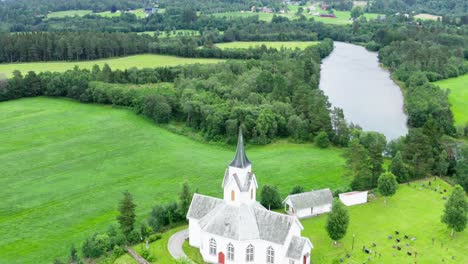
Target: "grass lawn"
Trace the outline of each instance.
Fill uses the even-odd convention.
[[[297,48],[304,49],[309,46],[314,45],[315,45],[320,42],[310,41],[297,41],[282,42],[280,41],[276,42],[272,42],[264,41],[266,42],[259,41],[251,42],[247,42],[237,41],[239,42],[220,43],[216,44],[216,46],[222,49],[245,49],[253,47],[259,47],[263,45],[267,46],[268,47],[279,49],[283,47],[288,48]]]
[[[92,10],[66,10],[68,11],[64,11],[52,12],[47,15],[47,18],[60,18],[67,17],[80,16],[84,16],[92,13]]]
[[[39,259],[49,263],[53,258],[67,255],[72,242],[79,246],[84,238],[95,232],[106,230],[109,224],[116,223],[116,208],[122,192],[127,190],[134,194],[139,221],[146,217],[151,207],[158,203],[176,199],[183,181],[188,180],[192,187],[205,194],[220,197],[222,193],[221,183],[226,167],[234,155],[235,147],[201,143],[154,125],[151,121],[136,115],[131,111],[99,105],[83,104],[68,100],[39,97],[0,103],[0,185],[3,189],[0,193],[0,263],[34,263]],[[267,184],[278,185],[283,197],[297,184],[303,185],[306,189],[330,187],[335,188],[347,185],[347,181],[342,179],[344,161],[341,150],[333,148],[322,150],[310,144],[294,144],[280,142],[264,146],[249,146],[247,151],[260,185]]]
[[[450,91],[449,100],[452,106],[452,112],[453,110],[456,125],[462,126],[468,122],[468,74],[436,82],[434,83],[444,89],[449,89]]]
[[[199,249],[194,247],[190,246],[188,241],[185,241],[183,245],[183,250],[185,254],[186,254],[188,258],[198,264],[202,264],[205,263],[201,254],[200,253]]]
[[[326,222],[326,215],[301,221],[304,226],[303,235],[309,237],[314,245],[312,253],[314,263],[334,263],[333,261],[342,258],[348,263],[366,263],[369,257],[373,259],[371,263],[415,263],[415,257],[414,252],[417,252],[417,263],[468,263],[468,231],[456,233],[453,240],[450,236],[450,232],[440,220],[445,202],[442,198],[444,195],[448,196],[452,188],[446,183],[439,179],[431,185],[435,188],[441,183],[441,190],[447,189],[448,193],[444,194],[425,188],[420,187],[420,182],[411,184],[411,186],[401,185],[395,196],[388,199],[388,204],[384,205],[384,198],[379,198],[367,204],[350,207],[350,225],[346,235],[339,246],[333,246],[324,227]],[[362,251],[363,244],[377,254],[366,254]],[[354,250],[352,250],[352,234],[356,234]],[[392,248],[393,244],[402,246],[401,252]],[[403,238],[406,233],[410,238],[416,237],[415,242]],[[400,243],[395,242],[396,237],[402,239]],[[346,253],[351,255],[350,260],[345,257]],[[407,255],[408,250],[413,253],[411,257]],[[400,231],[400,235],[395,235],[395,230]],[[392,235],[393,239],[388,239],[388,235]],[[435,242],[432,246],[432,238],[435,238]],[[372,247],[372,243],[376,243],[377,247]],[[455,260],[451,260],[452,256],[455,256]],[[405,247],[408,242],[409,247]],[[424,182],[426,186],[428,182]]]
[[[108,17],[117,17],[121,15],[123,13],[120,11],[118,11],[114,13],[111,13],[110,11],[107,11],[103,12],[93,13],[99,16]],[[145,18],[147,15],[144,11],[143,9],[136,9],[134,10],[128,11],[128,13],[136,14],[137,18]]]
[[[93,65],[98,65],[102,66],[107,63],[113,69],[125,69],[134,67],[143,68],[151,68],[167,66],[175,66],[184,64],[207,63],[217,63],[223,61],[218,59],[189,58],[185,58],[173,56],[150,54],[145,54],[141,55],[135,55],[126,57],[102,59],[102,60],[61,62],[38,62],[24,63],[0,64],[0,74],[2,73],[9,77],[11,77],[14,70],[19,70],[24,74],[32,70],[37,72],[52,71],[61,72],[72,69],[76,66],[83,68],[91,69]]]

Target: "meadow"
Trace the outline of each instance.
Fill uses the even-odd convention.
[[[387,205],[381,196],[367,204],[349,207],[350,223],[347,233],[338,246],[334,246],[325,229],[326,215],[301,221],[304,226],[303,235],[309,237],[314,245],[312,253],[314,263],[338,263],[339,259],[344,259],[346,263],[368,263],[368,257],[372,259],[371,263],[468,263],[468,255],[466,255],[468,243],[468,230],[455,234],[454,238],[450,238],[450,231],[440,220],[445,202],[442,196],[448,196],[452,188],[443,180],[432,181],[432,186],[428,187],[428,181],[413,182],[410,186],[401,184],[394,197],[387,198]],[[442,192],[445,188],[448,193],[441,193],[431,190],[440,186]],[[363,253],[363,246],[372,250],[372,254]],[[398,244],[402,247],[401,252],[391,247]],[[400,243],[395,242],[397,238],[401,239]],[[409,239],[405,239],[403,235],[408,235]],[[407,252],[411,252],[413,256],[408,256]],[[355,235],[353,251],[353,235]],[[401,233],[396,236],[395,231]],[[350,258],[345,257],[348,252]],[[412,237],[417,238],[411,242]],[[426,187],[421,187],[422,182]],[[372,243],[377,244],[374,248]],[[389,239],[390,234],[393,238]]]
[[[56,257],[65,257],[72,243],[79,247],[84,238],[95,232],[106,230],[109,224],[115,223],[117,205],[123,191],[127,190],[134,194],[139,222],[144,219],[155,204],[176,199],[182,183],[186,180],[201,193],[221,197],[221,183],[225,168],[235,154],[235,147],[222,144],[206,144],[171,132],[128,110],[99,105],[83,104],[71,100],[37,97],[0,103],[0,166],[2,173],[0,180],[0,229],[2,233],[0,241],[0,263],[34,263],[38,259],[49,262]],[[348,185],[348,180],[342,178],[344,161],[341,150],[336,148],[320,149],[311,144],[295,144],[281,141],[267,146],[248,146],[247,151],[260,185],[266,184],[277,185],[282,195],[286,195],[297,183],[308,189],[329,187],[333,189]]]
[[[264,45],[269,48],[272,48],[281,49],[282,47],[296,49],[294,48],[304,49],[309,46],[316,44],[320,42],[312,41],[287,41],[289,42],[283,41],[272,42],[264,41],[266,42],[258,41],[250,42],[236,41],[238,42],[219,43],[215,46],[221,49],[245,49],[257,47]]]
[[[292,19],[296,19],[300,17],[295,14],[300,6],[289,5],[289,12],[284,14],[278,13],[278,14],[258,12],[244,11],[233,12],[217,13],[213,14],[213,16],[223,17],[230,18],[247,17],[258,16],[260,21],[265,21],[270,22],[274,15],[285,17]],[[304,11],[303,14],[306,18],[312,18],[316,21],[322,22],[327,24],[331,24],[342,25],[351,23],[350,19],[351,15],[350,11],[343,11],[333,10],[336,18],[332,18],[315,16],[307,13],[307,7],[303,6]],[[369,20],[371,19],[375,19],[380,15],[374,13],[365,13],[364,17]],[[318,5],[317,8],[314,12],[321,14],[329,13],[323,9],[322,11]]]
[[[48,14],[47,13],[47,18],[60,18],[78,16],[84,16],[92,13],[92,10],[68,10],[66,11],[62,11],[52,12]]]
[[[105,11],[103,12],[93,13],[99,16],[106,17],[117,17],[121,15],[122,13],[123,12],[119,11],[113,13],[109,11]],[[145,18],[147,15],[144,11],[143,9],[134,9],[136,10],[126,11],[127,12],[133,14],[135,14],[137,18]]]
[[[90,69],[95,65],[102,66],[107,63],[112,69],[120,69],[122,70],[134,67],[141,68],[151,68],[169,66],[174,66],[186,64],[207,63],[217,63],[223,61],[218,59],[186,58],[165,55],[147,54],[143,54],[141,55],[136,55],[125,57],[86,61],[49,62],[14,63],[10,64],[0,64],[0,73],[4,73],[7,77],[11,77],[14,70],[18,70],[25,74],[29,71],[43,72],[47,71],[58,72],[63,72],[72,69],[76,66],[85,69]]]
[[[468,122],[468,74],[457,77],[439,81],[434,83],[444,89],[450,89],[449,99],[450,104],[451,103],[456,125],[463,126]]]

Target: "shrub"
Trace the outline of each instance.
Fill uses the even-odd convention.
[[[316,145],[321,148],[327,148],[330,144],[330,142],[327,133],[323,131],[321,131],[315,138],[314,140]]]
[[[161,239],[162,238],[162,234],[160,233],[155,233],[157,234],[153,234],[148,237],[148,242],[151,243]]]

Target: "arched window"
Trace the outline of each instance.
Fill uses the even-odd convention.
[[[231,191],[231,201],[235,201],[235,192],[233,191]]]
[[[227,259],[231,261],[234,261],[234,248],[232,244],[230,242],[227,247]]]
[[[251,189],[251,200],[253,200],[253,189]]]
[[[209,252],[210,255],[216,255],[217,251],[217,248],[215,239],[211,238],[209,242],[210,243]]]
[[[253,262],[254,260],[254,248],[251,243],[250,245],[249,243],[249,245],[246,250],[246,262]]]
[[[274,250],[271,246],[267,248],[267,258],[266,262],[269,263],[274,263],[274,254],[275,254]]]

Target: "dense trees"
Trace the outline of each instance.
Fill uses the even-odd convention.
[[[114,33],[99,33],[95,32],[89,33],[56,33],[37,32],[33,33],[22,33],[12,34],[6,33],[0,34],[0,63],[60,60],[91,60],[109,57],[122,56],[148,52],[148,46],[152,39],[149,35],[145,35]]]

